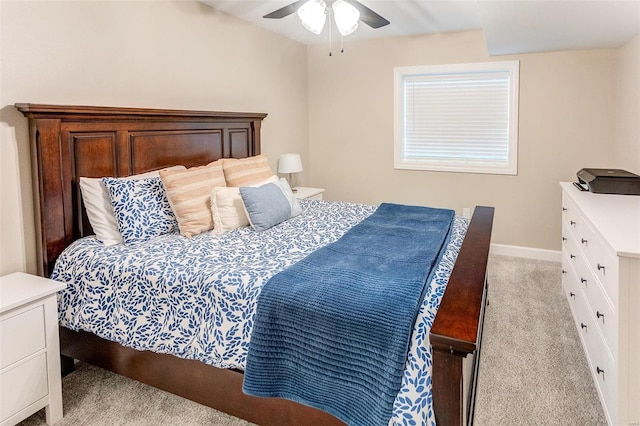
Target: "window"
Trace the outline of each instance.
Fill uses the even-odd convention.
[[[519,61],[502,61],[483,63],[394,68],[395,92],[394,111],[395,115],[394,160],[396,169],[409,169],[502,174],[517,174],[518,98],[519,76]]]

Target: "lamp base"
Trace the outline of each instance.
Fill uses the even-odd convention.
[[[292,173],[289,173],[288,176],[288,182],[289,186],[294,194],[297,193],[297,189],[293,188],[291,182],[292,177]]]

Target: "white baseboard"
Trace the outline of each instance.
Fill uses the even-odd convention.
[[[561,262],[561,251],[533,248],[500,244],[491,244],[490,253],[500,255],[528,258],[537,260],[554,261]]]

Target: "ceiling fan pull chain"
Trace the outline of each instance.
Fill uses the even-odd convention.
[[[328,28],[329,32],[329,56],[332,56],[332,13],[330,9],[326,7],[325,13],[327,13],[329,20],[329,24]]]
[[[341,35],[341,48],[340,52],[343,53],[344,53],[344,36]]]

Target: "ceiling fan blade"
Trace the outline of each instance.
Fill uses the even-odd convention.
[[[297,11],[303,3],[304,3],[308,0],[299,0],[263,16],[263,18],[274,19],[279,19],[287,16]]]
[[[360,21],[361,21],[373,28],[379,28],[389,24],[389,21],[358,1],[356,0],[345,0],[349,3],[355,7],[360,13]]]

